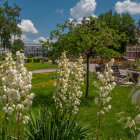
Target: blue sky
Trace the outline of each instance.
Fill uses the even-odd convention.
[[[62,25],[66,19],[72,18],[78,21],[79,21],[85,16],[96,16],[96,17],[102,13],[104,13],[111,9],[119,13],[129,12],[135,19],[136,23],[140,17],[140,0],[9,0],[11,4],[15,3],[21,7],[22,8],[21,15],[21,24],[18,26],[22,28],[23,33],[22,38],[25,43],[38,43],[39,40],[44,40],[49,37],[49,34],[51,30],[55,29],[57,23],[62,23]]]

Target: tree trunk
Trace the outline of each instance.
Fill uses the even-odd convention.
[[[88,98],[89,88],[89,60],[90,56],[88,54],[87,56],[87,72],[86,79],[87,77],[86,82],[86,96],[84,97]]]

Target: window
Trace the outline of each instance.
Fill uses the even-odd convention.
[[[133,48],[133,51],[135,51],[135,48]]]

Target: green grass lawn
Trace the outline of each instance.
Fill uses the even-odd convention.
[[[109,113],[107,113],[104,117],[102,125],[101,134],[102,135],[101,140],[118,140],[122,139],[123,140],[127,140],[131,139],[131,136],[129,130],[125,129],[123,129],[124,125],[125,122],[121,124],[118,123],[118,120],[121,118],[116,114],[122,111],[125,111],[128,115],[133,117],[137,114],[135,110],[135,106],[131,104],[131,100],[128,96],[130,92],[130,88],[124,87],[117,85],[110,95],[112,99],[110,103],[112,106],[112,108]],[[31,92],[34,92],[36,96],[35,97],[33,101],[33,105],[32,108],[34,112],[37,112],[38,108],[44,106],[54,106],[54,102],[52,98],[52,96],[55,90],[54,85],[53,87],[56,77],[56,72],[53,72],[49,73],[33,74],[32,84],[32,88]],[[93,85],[93,81],[97,79],[90,77],[90,85],[89,98],[85,100],[85,84],[82,88],[83,92],[83,96],[81,100],[81,105],[80,105],[78,114],[77,118],[81,123],[82,124],[86,125],[90,125],[91,128],[93,132],[95,132],[97,128],[97,116],[98,106],[94,104],[94,99],[97,94],[96,88]]]
[[[44,64],[40,63],[25,63],[25,67],[28,68],[26,69],[30,71],[40,69],[46,69],[57,68],[57,65],[55,65],[50,62],[44,62]]]

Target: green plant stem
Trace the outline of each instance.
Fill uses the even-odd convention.
[[[8,122],[9,124],[8,119],[8,114],[6,112],[5,119],[6,122],[5,125],[6,136],[8,136]],[[7,97],[7,101],[6,101],[8,105],[8,95]]]
[[[20,112],[19,110],[18,114],[17,127],[18,127],[17,134],[17,140],[20,140]]]
[[[86,93],[85,98],[88,98],[89,90],[89,65],[90,61],[89,63],[90,59],[90,55],[87,55],[87,74],[86,79],[87,77],[86,82]]]
[[[6,114],[5,117],[6,122],[5,125],[6,136],[8,136],[8,114]]]
[[[101,117],[99,115],[98,126],[97,133],[96,140],[98,140],[100,136],[100,132],[101,124]]]
[[[98,126],[97,133],[96,140],[98,140],[100,136],[101,123],[101,114],[99,114],[99,115],[98,119],[99,117],[98,122]],[[103,104],[101,101],[100,110],[102,110]]]

